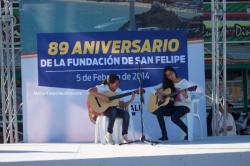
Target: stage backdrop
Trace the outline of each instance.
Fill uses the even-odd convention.
[[[128,6],[120,3],[76,2],[54,1],[41,1],[35,2],[26,0],[21,3],[21,19],[23,23],[21,29],[23,37],[22,46],[23,50],[22,63],[22,79],[24,134],[24,142],[76,142],[93,141],[94,135],[94,126],[89,119],[86,102],[87,89],[101,83],[109,73],[117,73],[121,80],[121,87],[125,92],[139,87],[138,79],[143,78],[142,85],[146,90],[143,108],[143,114],[145,134],[148,138],[155,139],[160,137],[160,130],[155,116],[148,112],[147,105],[150,92],[150,87],[160,83],[162,79],[162,70],[165,66],[172,65],[177,71],[179,76],[185,78],[198,85],[204,95],[204,63],[203,40],[190,40],[190,30],[186,29],[178,30],[165,30],[169,28],[136,28],[137,31],[126,31]],[[130,137],[139,138],[141,134],[139,100],[138,95],[135,100],[129,107],[131,116],[130,131],[132,127],[135,131],[129,133]],[[182,134],[179,128],[174,125],[167,119],[169,138],[173,140],[182,139]],[[204,97],[202,95],[199,108],[204,130],[206,134],[206,115]],[[146,13],[151,10],[158,11],[154,8],[140,3],[136,5],[136,14]],[[195,131],[197,139],[199,131],[198,127]],[[112,20],[108,23],[101,23],[108,19]],[[113,30],[113,32],[104,32],[108,30]]]

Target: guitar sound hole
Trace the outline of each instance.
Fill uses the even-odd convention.
[[[158,102],[158,106],[162,105],[165,101],[166,97],[163,97],[161,101],[160,99]]]
[[[99,107],[101,107],[101,105],[97,97],[95,97],[95,99]]]
[[[163,104],[165,102],[163,101],[159,101],[158,104],[159,105]]]

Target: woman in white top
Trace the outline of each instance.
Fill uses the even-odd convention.
[[[175,103],[174,103],[176,113],[171,116],[171,120],[181,128],[186,134],[187,135],[183,138],[186,140],[188,139],[188,130],[186,126],[181,120],[180,118],[189,112],[189,107],[188,107],[191,101],[191,97],[189,92],[188,94],[187,91],[182,89],[184,89],[189,88],[195,85],[191,83],[185,79],[179,77],[173,67],[172,68],[171,66],[166,68],[166,73],[167,78],[173,81],[175,88],[178,93],[178,94],[175,98]]]
[[[191,100],[191,98],[189,94],[184,90],[182,90],[190,87],[194,85],[192,84],[185,79],[178,77],[176,72],[173,67],[169,66],[168,66],[164,68],[163,77],[163,83],[158,85],[153,88],[157,89],[161,88],[165,89],[164,85],[164,81],[168,80],[167,82],[171,81],[173,85],[172,86],[170,82],[169,85],[171,85],[167,88],[171,88],[173,94],[173,92],[177,93],[177,94],[174,98],[174,102],[172,105],[171,103],[166,106],[161,107],[157,109],[154,113],[157,117],[161,129],[162,135],[162,137],[158,140],[167,140],[168,138],[164,120],[164,116],[171,116],[171,120],[178,126],[187,134],[184,138],[186,141],[188,138],[188,133],[187,135],[188,130],[186,125],[182,122],[181,117],[185,115],[185,114],[189,112],[189,110],[188,106]],[[157,94],[159,92],[156,92],[156,96]]]
[[[175,111],[174,104],[174,99],[172,98],[168,104],[160,107],[153,112],[154,115],[156,115],[161,131],[162,135],[162,137],[158,139],[161,141],[165,141],[168,140],[168,137],[166,128],[164,118],[164,116],[171,116],[173,115]],[[162,83],[152,88],[154,94],[158,96],[159,99],[161,99],[161,93],[160,89],[164,90],[169,89],[171,90],[171,93],[173,93],[175,92],[175,88],[173,82],[167,78],[165,74],[166,70],[164,68],[163,77]]]
[[[127,135],[128,131],[129,122],[130,116],[129,118],[129,113],[126,111],[116,107],[109,107],[103,114],[109,118],[107,132],[105,136],[106,141],[110,144],[114,144],[112,137],[114,123],[116,118],[118,117],[123,119],[122,130],[122,135],[123,135],[122,139],[122,143],[127,143],[128,141]],[[88,92],[96,97],[101,100],[105,102],[109,102],[109,98],[103,93],[107,92],[112,91],[117,95],[122,93],[121,89],[119,88],[120,82],[119,78],[118,76],[114,74],[110,74],[107,79],[108,80],[105,80],[103,84],[99,85],[96,86],[89,89]],[[119,104],[119,105],[123,107],[123,108],[126,107],[134,100],[135,94],[134,95],[133,93],[131,99],[127,102],[121,101],[120,99]]]

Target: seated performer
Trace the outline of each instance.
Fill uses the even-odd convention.
[[[132,93],[132,95],[131,99],[127,102],[121,101],[120,99],[119,104],[120,109],[116,106],[112,106],[105,110],[103,114],[109,118],[107,132],[105,136],[106,141],[110,144],[114,144],[112,137],[114,123],[116,118],[122,118],[123,122],[122,127],[122,138],[121,142],[123,143],[127,143],[128,142],[128,138],[127,138],[129,122],[130,117],[128,112],[120,108],[123,108],[127,107],[134,99],[136,94]],[[89,89],[88,92],[92,95],[105,102],[110,103],[109,99],[104,93],[111,91],[115,93],[117,95],[122,93],[121,89],[119,87],[120,81],[118,76],[114,74],[110,74],[103,84],[99,85],[96,86]]]
[[[169,66],[166,66],[163,72],[163,79],[162,83],[158,85],[153,88],[153,93],[161,98],[162,96],[161,91],[167,89],[167,88],[171,89],[171,94],[173,93],[175,94],[167,105],[163,105],[153,112],[157,117],[158,122],[161,129],[162,137],[158,140],[164,141],[168,140],[167,130],[166,129],[165,125],[164,116],[171,116],[171,120],[185,132],[186,134],[184,138],[186,141],[188,138],[188,130],[186,125],[182,122],[181,117],[185,115],[185,114],[189,112],[189,108],[188,106],[191,101],[191,97],[190,96],[185,89],[192,87],[193,85],[185,79],[180,78],[177,74],[173,67]],[[196,89],[195,85],[194,87],[194,91]]]

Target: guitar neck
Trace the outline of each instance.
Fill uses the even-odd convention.
[[[117,95],[109,97],[109,99],[110,101],[121,98],[127,96],[128,96],[135,92],[136,91],[131,91],[133,92],[129,92]]]
[[[195,91],[197,87],[198,86],[191,86],[193,87],[186,88],[181,90],[177,92],[166,95],[163,96],[166,97],[172,97],[177,95],[182,91],[189,90],[187,91]],[[194,89],[195,90],[193,90],[193,89]]]

